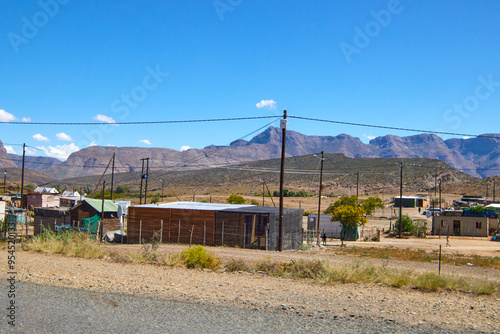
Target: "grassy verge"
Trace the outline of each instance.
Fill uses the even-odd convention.
[[[45,232],[36,236],[28,241],[21,244],[21,248],[26,251],[30,251],[55,254],[59,254],[72,257],[91,258],[103,258],[110,255],[109,253],[101,249],[100,245],[94,240],[89,239],[88,235],[80,232],[68,231],[61,233],[56,233],[50,230],[46,230]]]
[[[274,262],[269,258],[253,263],[248,263],[241,260],[234,259],[228,262],[224,267],[227,271],[239,271],[267,273],[272,276],[300,279],[310,279],[322,284],[357,283],[375,283],[397,288],[408,287],[428,291],[448,290],[490,295],[500,295],[500,285],[495,282],[484,280],[461,279],[429,272],[423,273],[391,269],[384,265],[372,265],[357,261],[348,265],[338,266],[325,261],[317,260],[304,260],[284,262]],[[87,234],[79,232],[71,232],[55,233],[51,231],[47,231],[22,244],[22,250],[58,254],[74,257],[89,258],[102,258],[107,257],[116,262],[150,264],[216,270],[220,267],[220,261],[213,253],[209,252],[202,246],[195,246],[171,255],[166,255],[159,252],[157,243],[145,244],[142,250],[122,256],[102,249],[99,243],[94,240],[89,239]]]
[[[335,251],[336,254],[341,255],[353,255],[363,257],[398,260],[405,261],[428,262],[438,261],[439,256],[438,251],[426,252],[425,250],[407,249],[403,249],[391,247],[378,248],[376,247],[355,247],[346,247]],[[488,267],[500,269],[500,257],[468,256],[460,254],[455,254],[451,255],[442,255],[441,260],[443,264],[460,265],[471,265],[481,267]]]
[[[280,263],[267,259],[249,266],[238,260],[232,260],[226,265],[226,269],[232,271],[254,271],[265,272],[272,276],[302,279],[311,279],[319,283],[326,284],[351,283],[370,283],[381,284],[398,288],[407,287],[427,291],[434,291],[444,290],[466,292],[489,295],[500,295],[500,287],[498,283],[486,280],[456,278],[431,272],[418,273],[408,270],[395,270],[383,265],[376,266],[357,261],[351,264],[342,266],[334,266],[327,262],[318,260],[307,261],[303,260]]]

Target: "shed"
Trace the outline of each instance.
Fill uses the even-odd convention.
[[[400,197],[398,196],[394,198],[394,207],[400,207],[400,206],[402,202],[402,207],[408,207],[412,208],[419,207],[423,207],[424,205],[424,201],[422,198],[413,196],[404,196]]]
[[[36,235],[42,233],[44,229],[55,231],[57,226],[73,225],[71,220],[70,215],[68,208],[45,208],[39,207],[34,209],[34,234]]]
[[[209,245],[224,245],[273,250],[277,248],[278,242],[278,222],[279,212],[278,208],[260,207],[249,205],[220,204],[210,203],[181,202],[168,203],[170,204],[133,206],[129,207],[127,234],[129,242],[135,243],[141,240],[150,240],[155,232],[160,233],[161,242],[174,243],[191,243]],[[283,249],[297,249],[302,243],[302,210],[292,209],[284,209],[284,226]]]
[[[73,222],[81,222],[81,218],[90,218],[96,215],[101,216],[103,201],[99,199],[84,199],[84,200],[69,210],[72,223]],[[110,231],[120,230],[121,228],[120,220],[117,215],[118,209],[118,205],[110,200],[104,200],[103,220],[103,224],[102,233],[106,233]]]

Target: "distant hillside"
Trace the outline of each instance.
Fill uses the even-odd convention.
[[[117,173],[141,171],[141,158],[150,158],[149,163],[150,170],[155,171],[159,170],[170,171],[205,168],[279,158],[281,154],[281,128],[270,127],[249,141],[238,139],[227,146],[210,145],[202,149],[192,149],[182,152],[164,148],[115,147],[89,147],[74,153],[62,164],[55,161],[37,162],[33,161],[32,168],[40,169],[53,163],[54,167],[45,170],[56,179],[63,179],[82,176],[101,175],[113,154],[116,153],[115,169]],[[500,173],[500,138],[489,138],[451,139],[445,140],[433,134],[422,134],[405,137],[391,135],[375,138],[365,145],[360,139],[344,134],[333,136],[310,136],[288,130],[287,134],[286,153],[288,157],[296,157],[324,151],[328,153],[341,153],[350,158],[422,158],[439,159],[454,168],[476,177],[488,177]],[[8,156],[1,160],[5,164],[13,163]],[[0,159],[5,150],[0,148]]]
[[[45,171],[55,167],[63,162],[58,159],[49,157],[33,156],[25,156],[25,168],[41,171]],[[22,156],[14,154],[8,154],[9,158],[20,168],[22,167]]]
[[[360,196],[367,194],[396,193],[399,191],[399,161],[404,163],[403,174],[405,192],[425,192],[434,188],[436,168],[438,172],[437,177],[445,184],[464,184],[468,182],[474,182],[475,178],[454,169],[439,160],[419,158],[398,159],[386,158],[349,158],[342,154],[326,154],[324,164],[324,194],[334,195],[345,194],[356,194],[357,173],[359,173]],[[162,185],[160,179],[165,182],[164,193],[172,195],[171,189],[178,195],[229,193],[233,192],[248,195],[262,192],[262,180],[265,180],[271,192],[278,189],[279,181],[280,159],[274,159],[216,168],[167,172],[159,171],[150,172],[148,191],[159,193]],[[286,188],[294,191],[303,190],[309,193],[317,193],[319,182],[319,158],[313,155],[292,157],[286,159]],[[99,180],[99,176],[76,178],[58,181],[59,185],[69,188],[87,186],[93,189]],[[115,174],[115,185],[126,185],[132,189],[139,189],[140,181],[140,173],[135,172]],[[108,187],[110,183],[110,174],[105,177]]]

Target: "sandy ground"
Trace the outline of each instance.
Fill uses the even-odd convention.
[[[338,318],[362,317],[370,319],[408,324],[420,324],[433,325],[456,331],[471,331],[499,332],[500,296],[480,296],[468,293],[446,292],[428,293],[406,288],[400,289],[374,284],[348,284],[324,285],[310,281],[270,277],[266,274],[239,272],[232,273],[221,270],[217,272],[160,266],[114,263],[111,259],[91,260],[19,251],[16,252],[18,277],[22,281],[105,292],[147,295],[199,303],[278,310],[299,316]],[[330,251],[335,245],[303,251],[270,252],[220,247],[209,247],[225,262],[235,258],[247,261],[258,261],[268,258],[279,261],[320,258],[327,259],[331,264],[359,261],[351,256],[335,256]],[[443,272],[454,276],[500,279],[499,270],[495,269],[443,266]],[[436,265],[413,262],[385,261],[386,266],[420,271],[436,271]],[[161,245],[160,252],[171,255],[186,248],[181,245]],[[140,251],[141,245],[108,246],[118,252]],[[366,261],[383,264],[380,259],[362,259]],[[0,274],[2,279],[8,275],[2,267]]]

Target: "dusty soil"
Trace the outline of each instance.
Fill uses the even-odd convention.
[[[335,318],[361,317],[375,320],[408,324],[431,324],[447,329],[459,331],[474,331],[499,332],[500,296],[481,296],[465,293],[450,292],[428,293],[407,288],[399,289],[373,284],[351,284],[323,285],[311,281],[269,277],[265,274],[239,272],[233,273],[222,271],[217,272],[150,265],[122,264],[108,260],[91,260],[17,251],[18,278],[22,281],[105,292],[147,295],[200,303],[279,310],[300,316]],[[284,261],[291,259],[310,259],[317,258],[328,259],[332,264],[351,262],[357,260],[349,256],[334,256],[328,246],[301,252],[297,251],[273,252],[218,247],[209,249],[225,262],[231,259],[243,259],[247,261],[258,261],[269,257],[273,260]],[[443,266],[443,272],[464,277],[486,277],[499,280],[499,271],[494,269]],[[419,271],[436,270],[436,264],[390,261],[385,260],[387,266]],[[162,253],[171,254],[183,250],[186,246],[172,245],[163,245],[159,247]],[[141,245],[109,246],[117,252],[140,251]],[[6,270],[1,268],[0,277],[6,278]],[[383,260],[362,259],[379,263]]]

